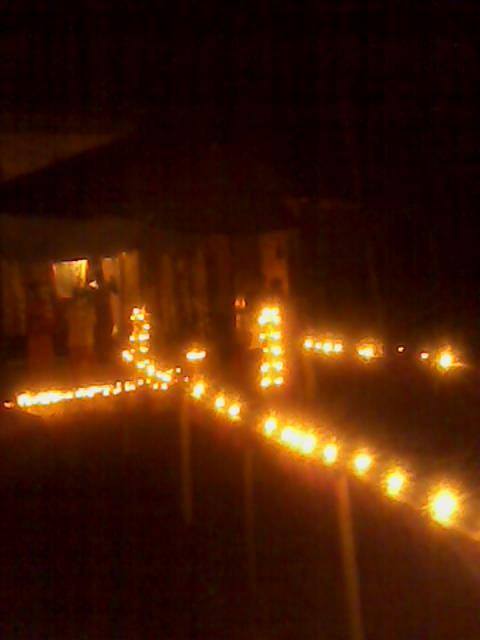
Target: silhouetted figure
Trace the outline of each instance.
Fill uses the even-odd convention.
[[[95,312],[95,326],[94,330],[95,348],[97,357],[100,362],[105,362],[110,361],[113,343],[113,331],[114,325],[113,312],[111,302],[111,294],[117,292],[116,286],[113,280],[106,282],[100,264],[94,264],[93,271],[94,277],[90,281],[88,286],[92,289]]]
[[[68,327],[68,348],[72,369],[77,372],[86,370],[92,362],[93,358],[95,314],[92,291],[89,288],[75,289],[73,298],[69,302],[66,311],[66,315]]]
[[[48,369],[52,365],[53,357],[53,311],[49,292],[36,281],[32,281],[27,285],[26,308],[27,341],[28,366],[33,371]]]

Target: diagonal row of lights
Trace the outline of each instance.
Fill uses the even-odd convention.
[[[277,415],[271,414],[264,418],[260,425],[260,431],[266,437],[285,447],[296,454],[312,459],[329,467],[340,466],[360,478],[366,478],[374,472],[375,466],[379,466],[378,457],[368,449],[357,449],[351,450],[339,444],[338,440],[330,435],[321,436],[317,431],[300,427],[294,423],[283,420]],[[421,508],[429,514],[433,520],[444,526],[454,525],[460,515],[462,504],[460,493],[448,484],[435,485],[429,492]],[[413,486],[413,476],[404,466],[397,464],[384,467],[380,474],[380,485],[384,494],[394,500],[410,502]]]
[[[345,353],[345,346],[344,342],[341,338],[328,336],[322,337],[309,335],[304,337],[302,344],[304,352],[333,358],[341,356]],[[458,355],[450,345],[446,345],[432,352],[424,350],[418,354],[418,358],[421,362],[429,363],[437,369],[441,371],[447,371],[463,365]],[[363,362],[370,362],[384,356],[384,347],[382,343],[373,339],[364,339],[357,343],[354,348],[355,355]],[[407,350],[406,345],[398,345],[395,350],[399,354],[404,354]]]

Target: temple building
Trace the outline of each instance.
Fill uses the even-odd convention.
[[[224,145],[175,145],[135,135],[78,155],[31,174],[6,182],[0,190],[0,337],[6,353],[21,351],[29,330],[31,295],[34,288],[48,314],[55,353],[68,352],[68,308],[78,291],[96,290],[100,284],[111,284],[110,301],[113,334],[119,341],[126,335],[131,305],[146,302],[155,316],[155,340],[170,343],[190,334],[203,339],[234,329],[236,301],[253,303],[261,296],[272,294],[289,297],[294,289],[298,268],[298,237],[296,229],[299,205],[280,176],[274,172],[272,158],[251,149]]]

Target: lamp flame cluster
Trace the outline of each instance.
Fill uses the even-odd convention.
[[[429,364],[436,370],[442,372],[447,372],[455,368],[463,366],[458,353],[449,345],[445,345],[433,351],[425,350],[420,351],[417,356],[420,362]],[[319,355],[331,357],[339,357],[345,353],[345,346],[343,340],[339,338],[312,336],[314,335],[308,335],[303,338],[302,344],[304,352]],[[362,361],[367,363],[384,356],[384,349],[383,344],[379,341],[371,338],[362,340],[355,345],[354,350],[355,355]],[[402,344],[395,346],[395,352],[402,355],[407,353],[407,347]]]
[[[205,406],[231,421],[236,422],[240,421],[242,417],[242,404],[237,397],[215,388],[213,384],[208,382],[202,378],[190,381],[187,388],[191,397],[196,401],[201,401]]]
[[[297,455],[332,468],[339,467],[364,480],[371,479],[389,499],[413,503],[414,476],[405,465],[385,463],[382,456],[369,448],[352,448],[329,432],[311,426],[307,427],[297,420],[288,420],[272,413],[260,420],[259,431],[263,436]],[[129,348],[122,352],[123,361],[135,368],[137,376],[133,379],[110,383],[82,386],[66,390],[53,389],[36,392],[24,392],[17,395],[15,404],[22,409],[47,406],[59,403],[130,393],[142,388],[165,391],[180,378],[181,369],[161,369],[150,355],[150,319],[144,307],[135,307],[131,313],[132,330],[129,340]],[[259,313],[258,322],[264,357],[260,370],[260,386],[266,388],[283,385],[284,366],[282,336],[282,315],[278,306],[266,306]],[[247,410],[246,403],[203,378],[195,377],[183,377],[184,388],[191,398],[230,422],[241,422]],[[454,525],[459,522],[464,502],[462,494],[451,483],[443,482],[432,487],[416,504],[436,522],[444,526]],[[339,355],[343,353],[343,342],[334,338],[318,339],[306,337],[303,344],[304,350],[327,355]],[[445,371],[459,364],[458,358],[449,346],[438,351],[432,359],[436,366]],[[357,346],[357,355],[365,360],[379,357],[382,353],[381,346],[374,341],[364,341]],[[189,362],[202,362],[207,354],[201,347],[188,351],[186,357]],[[14,403],[4,403],[10,407]]]
[[[284,351],[282,331],[282,317],[281,312],[278,306],[265,306],[261,310],[258,316],[259,339],[262,346],[262,361],[260,367],[259,383],[261,388],[266,390],[275,387],[280,387],[284,385],[285,366],[284,357]]]
[[[344,442],[340,443],[336,437],[329,433],[320,431],[311,427],[306,427],[293,420],[286,420],[276,414],[269,414],[260,421],[259,430],[262,435],[296,454],[329,467],[337,467],[347,471],[364,480],[371,479],[378,482],[382,492],[390,499],[412,503],[414,478],[405,465],[397,464],[381,464],[380,456],[368,448],[351,448]],[[455,525],[461,513],[462,503],[461,493],[448,483],[444,482],[429,491],[420,505],[421,510],[426,513],[435,521],[444,526]]]

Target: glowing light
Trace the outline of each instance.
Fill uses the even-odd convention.
[[[264,432],[267,436],[271,436],[277,429],[278,425],[278,421],[275,417],[271,416],[266,419],[263,426]]]
[[[199,399],[203,396],[206,390],[206,386],[204,382],[197,382],[193,387],[191,394],[194,398]]]
[[[364,475],[368,472],[371,467],[373,463],[373,457],[367,451],[362,451],[355,454],[353,461],[353,467],[356,474],[360,476]]]
[[[284,384],[284,375],[277,375],[283,371],[284,365],[282,358],[284,351],[282,343],[282,333],[279,327],[281,323],[280,309],[276,306],[265,306],[261,311],[258,317],[258,324],[261,329],[259,332],[259,339],[262,345],[263,360],[260,365],[259,386],[265,390],[274,386],[279,387]]]
[[[152,376],[155,375],[156,369],[155,371],[155,366],[152,364],[151,364],[146,367],[146,372],[148,376]]]
[[[122,358],[125,362],[129,363],[133,362],[133,355],[129,350],[126,350],[122,351]]]
[[[323,447],[322,453],[322,457],[325,464],[330,465],[335,464],[338,458],[338,445],[335,443],[329,443]]]
[[[460,365],[455,355],[449,346],[442,350],[437,354],[435,362],[438,369],[443,371],[447,371],[453,367]]]
[[[311,455],[315,449],[318,441],[314,435],[292,427],[285,427],[281,433],[280,440],[289,447],[305,455]]]
[[[404,353],[406,349],[407,348],[403,345],[399,345],[398,347],[397,345],[397,352],[400,353]]]
[[[401,469],[392,469],[385,477],[385,490],[388,496],[392,498],[397,498],[404,492],[407,481],[407,476],[405,472]]]
[[[204,349],[195,349],[197,348],[189,350],[186,354],[186,359],[190,362],[198,362],[203,361],[206,357],[206,350]]]
[[[448,488],[441,488],[431,495],[429,502],[429,509],[431,517],[437,522],[445,526],[451,525],[459,511],[459,497],[454,491]]]
[[[304,341],[304,347],[307,351],[312,349],[318,353],[322,353],[327,356],[339,355],[343,352],[344,348],[343,341],[337,338],[328,338],[324,340],[315,340],[311,337],[307,337]]]
[[[240,413],[240,405],[237,403],[231,404],[228,410],[228,414],[232,419],[236,419],[239,417]]]
[[[225,397],[222,395],[218,395],[215,400],[215,408],[218,410],[222,410],[225,408],[226,402]]]
[[[240,310],[244,310],[248,304],[243,296],[239,296],[235,299],[234,303],[235,309]]]
[[[323,352],[328,355],[330,353],[333,351],[333,345],[331,341],[325,341],[323,345]]]
[[[426,351],[422,351],[420,354],[420,359],[423,361],[427,361],[430,357],[430,353]]]
[[[356,351],[359,357],[366,362],[368,362],[376,358],[381,357],[382,353],[382,346],[373,341],[363,341],[357,345]]]
[[[108,384],[102,384],[100,385],[90,385],[64,390],[53,389],[36,392],[25,392],[21,393],[16,396],[16,403],[19,408],[27,408],[47,406],[64,402],[75,400],[91,399],[97,396],[107,397],[115,393],[116,385]]]

